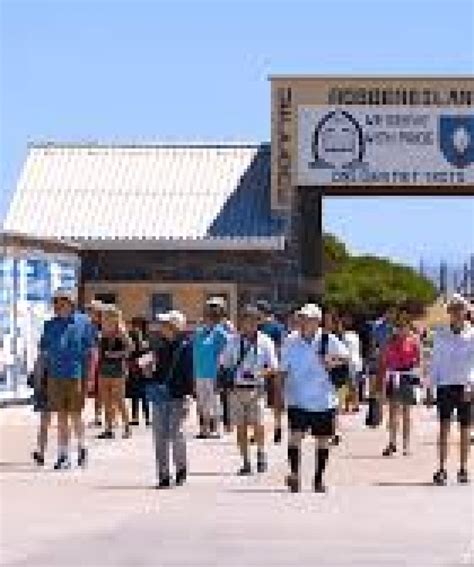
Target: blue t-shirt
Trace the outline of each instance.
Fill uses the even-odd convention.
[[[219,366],[219,360],[227,342],[228,334],[222,325],[217,325],[213,327],[201,326],[195,330],[193,341],[193,353],[194,379],[216,379]]]
[[[40,345],[40,349],[45,353],[48,376],[55,379],[80,379],[85,377],[87,369],[87,356],[89,351],[94,345],[94,329],[88,317],[83,314],[75,313],[66,318],[55,317],[45,323]]]

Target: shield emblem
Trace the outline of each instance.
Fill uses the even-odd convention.
[[[446,160],[453,166],[460,169],[465,168],[474,162],[474,115],[456,115],[450,116],[440,115],[439,134],[439,142],[440,148]]]

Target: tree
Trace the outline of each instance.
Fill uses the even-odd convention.
[[[362,256],[351,256],[347,251],[344,245],[331,235],[325,235],[324,244],[325,260],[329,269],[326,273],[324,302],[326,306],[348,311],[356,315],[361,314],[373,316],[382,312],[389,306],[398,306],[406,309],[415,315],[422,313],[425,307],[433,302],[436,297],[436,287],[426,278],[418,274],[413,268],[395,263],[387,259],[368,255]]]

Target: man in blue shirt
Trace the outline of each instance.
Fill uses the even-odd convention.
[[[225,305],[219,298],[212,298],[206,303],[203,324],[197,326],[193,338],[193,361],[197,409],[200,420],[200,432],[197,438],[207,438],[211,436],[211,432],[217,430],[218,408],[216,386],[217,375],[220,363],[220,359],[227,342],[227,332],[222,322],[224,317]]]
[[[290,472],[286,482],[292,492],[298,492],[300,488],[300,476],[301,442],[308,429],[315,440],[316,448],[316,461],[314,481],[314,491],[325,492],[323,477],[329,454],[328,444],[335,431],[335,419],[338,400],[336,392],[329,375],[329,369],[347,359],[349,355],[348,349],[334,334],[324,336],[321,328],[322,314],[321,310],[316,304],[307,304],[298,312],[299,330],[287,338],[282,350],[282,369],[287,373],[286,390],[286,398],[288,410],[289,437],[288,442],[288,457]]]
[[[70,468],[71,464],[69,458],[69,423],[71,423],[78,441],[78,466],[86,465],[87,453],[84,442],[84,425],[82,419],[82,413],[85,396],[85,382],[90,351],[93,346],[94,334],[90,320],[86,315],[76,312],[74,308],[74,297],[71,292],[60,290],[55,295],[53,300],[54,308],[54,317],[45,323],[43,332],[40,342],[40,349],[45,361],[48,380],[47,389],[48,409],[58,415],[58,458],[54,468],[57,470]]]

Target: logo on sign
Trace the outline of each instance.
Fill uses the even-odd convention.
[[[474,163],[474,115],[445,116],[447,115],[440,116],[439,139],[440,148],[446,160],[455,167],[462,169]]]
[[[331,169],[352,168],[361,164],[364,153],[364,141],[362,128],[358,121],[348,112],[343,110],[335,110],[328,113],[320,120],[316,126],[313,137],[312,150],[314,161],[308,164],[310,168],[317,169]]]

